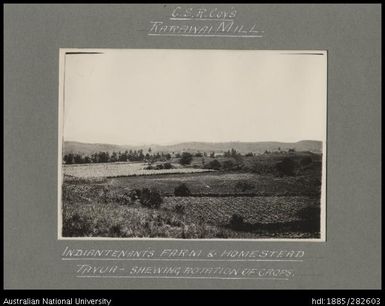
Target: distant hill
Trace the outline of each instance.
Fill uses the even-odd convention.
[[[243,154],[251,152],[256,153],[262,153],[266,151],[275,151],[279,148],[284,151],[290,149],[294,149],[297,151],[308,151],[316,153],[322,153],[322,141],[306,140],[295,142],[296,143],[274,142],[222,142],[218,143],[204,142],[189,142],[170,145],[154,145],[134,146],[124,145],[102,144],[83,143],[81,142],[65,141],[63,145],[63,154],[73,153],[89,155],[93,153],[102,151],[109,152],[115,152],[128,150],[135,150],[142,149],[145,153],[151,147],[153,153],[160,152],[170,153],[173,152],[180,152],[184,151],[189,152],[214,152],[218,153],[227,151],[233,148],[234,149]]]

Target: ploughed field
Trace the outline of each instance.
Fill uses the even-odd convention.
[[[285,197],[277,197],[273,196],[267,197],[242,197],[235,196],[231,197],[165,197],[164,210],[178,211],[177,207],[181,206],[183,211],[192,222],[197,222],[201,221],[218,226],[225,225],[229,223],[234,212],[239,215],[249,224],[266,224],[279,223],[283,224],[291,222],[300,221],[301,217],[298,215],[298,211],[310,206],[317,207],[317,200],[313,198],[297,196]]]
[[[64,177],[62,189],[63,233],[63,237],[118,237],[177,238],[313,238],[320,238],[320,193],[321,175],[319,167],[296,175],[282,177],[271,174],[260,174],[238,171],[211,171],[207,169],[178,167],[176,164],[173,169],[145,170],[143,163],[111,163],[107,164],[78,165],[64,166]],[[139,200],[132,197],[133,190],[145,188],[158,190],[163,202],[156,208],[144,207]],[[190,192],[189,196],[174,196],[174,189],[182,183],[186,185]]]

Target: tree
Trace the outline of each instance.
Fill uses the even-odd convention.
[[[110,161],[113,162],[114,162],[118,161],[118,157],[116,152],[113,152],[110,158]]]
[[[110,157],[109,152],[99,152],[99,160],[98,162],[102,163],[106,163],[110,161]]]
[[[64,159],[63,157],[65,164],[73,164],[74,162],[74,157],[72,153],[67,154],[69,155],[64,155]]]
[[[99,161],[99,157],[97,153],[93,153],[91,156],[91,161],[94,163],[98,163]]]
[[[138,151],[138,160],[140,161],[144,159],[144,157],[143,150],[141,149],[139,150]]]
[[[75,164],[79,164],[83,163],[83,159],[81,155],[79,154],[75,154],[74,157],[74,162]]]
[[[181,156],[180,161],[179,161],[181,165],[187,165],[191,164],[193,158],[192,154],[187,152],[183,152]]]
[[[209,169],[218,170],[221,168],[221,165],[219,161],[215,159],[209,162],[209,163],[205,165],[205,168]]]

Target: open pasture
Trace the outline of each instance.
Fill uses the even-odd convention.
[[[162,169],[158,170],[152,169],[145,169],[148,165],[145,163],[123,162],[117,162],[115,163],[101,163],[87,164],[65,165],[63,167],[64,176],[65,175],[82,178],[112,177],[127,176],[135,176],[148,175],[161,174],[184,173],[189,173],[208,172],[213,170],[208,169],[188,168],[179,167],[175,167],[171,169]]]
[[[262,175],[251,173],[233,172],[229,173],[217,171],[204,173],[157,175],[134,177],[119,177],[107,179],[105,184],[115,187],[119,186],[127,189],[146,188],[156,188],[164,195],[172,195],[176,186],[182,183],[186,184],[193,195],[231,195],[236,194],[273,195],[296,195],[317,196],[320,192],[320,178],[311,176],[283,177],[278,177],[271,175]]]

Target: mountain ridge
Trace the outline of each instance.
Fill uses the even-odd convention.
[[[214,152],[219,153],[234,149],[243,154],[251,152],[256,153],[262,153],[266,151],[275,151],[280,149],[286,151],[289,149],[294,149],[297,151],[308,151],[316,153],[322,153],[322,141],[312,140],[302,140],[297,142],[284,142],[274,141],[252,142],[228,141],[230,142],[185,142],[168,145],[160,145],[156,144],[148,145],[122,145],[99,143],[88,143],[73,141],[64,141],[63,146],[63,154],[67,154],[72,153],[89,155],[99,151],[112,152],[125,151],[142,149],[146,153],[150,147],[153,153],[160,152],[168,153],[185,151],[188,152]]]

